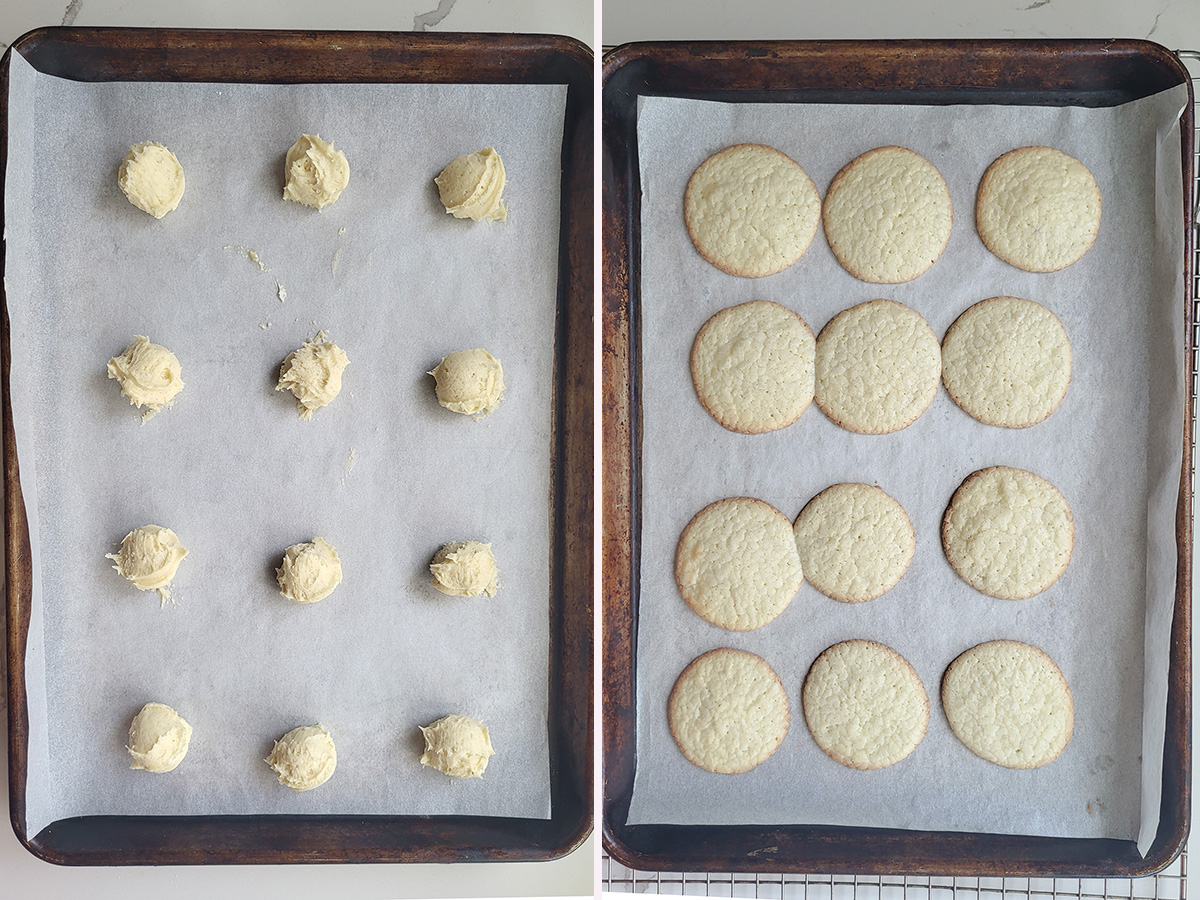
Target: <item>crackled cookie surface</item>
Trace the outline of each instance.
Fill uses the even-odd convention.
[[[745,631],[760,628],[775,619],[789,604],[803,581],[800,558],[789,520],[774,507],[758,499],[738,497],[718,501],[704,508],[687,525],[678,543],[675,570],[676,581],[682,595],[695,612],[708,621],[726,630]]]
[[[1059,270],[1079,260],[1093,244],[1099,232],[1101,213],[1101,193],[1093,175],[1082,162],[1058,150],[1042,146],[1029,146],[1010,151],[994,161],[981,179],[976,204],[976,223],[979,234],[985,245],[999,258],[1021,269],[1033,272],[1047,272]]]
[[[998,465],[971,473],[956,491],[942,521],[942,543],[948,561],[965,580],[984,593],[1002,599],[1025,599],[1046,590],[1066,571],[1073,551],[1075,529],[1071,510],[1063,494],[1048,481],[1028,471]]]
[[[941,349],[936,335],[918,312],[891,300],[876,299],[842,311],[823,328],[816,342],[815,379],[815,401],[825,414],[840,426],[859,433],[877,434],[898,431],[910,425],[926,410],[936,395],[941,374]]]
[[[1028,769],[1046,765],[1059,757],[1070,741],[1073,731],[1073,702],[1068,683],[1056,663],[1041,649],[1019,641],[999,640],[978,645],[955,658],[945,673],[942,684],[942,702],[949,724],[959,739],[976,755],[1007,768]]]
[[[827,239],[841,265],[856,278],[873,283],[898,283],[913,280],[931,267],[946,247],[952,227],[953,209],[947,185],[933,164],[907,147],[889,146],[868,151],[844,167],[836,176],[827,193],[822,215]]]
[[[1071,346],[1061,322],[1050,310],[1032,301],[1011,297],[994,297],[971,306],[951,325],[942,343],[942,376],[949,394],[965,412],[984,423],[1012,428],[1024,428],[1042,421],[1058,409],[1070,385],[1072,358]]]
[[[821,200],[814,182],[795,161],[774,148],[753,144],[740,144],[726,148],[707,159],[693,172],[685,191],[684,212],[687,229],[699,254],[724,272],[745,277],[761,277],[782,271],[800,259],[813,239],[820,218]]]
[[[858,769],[879,769],[895,764],[909,755],[924,737],[928,723],[930,706],[927,694],[917,673],[905,659],[890,647],[869,640],[849,640],[829,647],[813,662],[802,689],[804,713],[810,731],[820,747],[831,757],[846,766]]]
[[[756,434],[781,429],[795,422],[811,404],[814,391],[815,340],[812,331],[800,316],[775,302],[753,301],[716,312],[704,325],[695,339],[691,356],[691,372],[697,395],[708,412],[723,426],[739,433]]]
[[[790,715],[787,693],[773,668],[761,657],[742,650],[722,648],[705,653],[691,662],[676,681],[668,702],[669,728],[680,750],[690,762],[708,771],[724,774],[738,774],[748,772],[769,758],[780,746],[789,729]]]
[[[859,483],[843,483],[829,487],[810,500],[796,519],[794,531],[805,578],[823,594],[842,602],[864,602],[877,598],[897,584],[906,571],[915,554],[915,531],[901,504],[878,487]]]

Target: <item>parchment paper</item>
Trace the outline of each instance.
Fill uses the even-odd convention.
[[[629,823],[806,823],[1089,837],[1141,838],[1143,853],[1157,828],[1170,616],[1174,598],[1174,506],[1180,472],[1183,400],[1182,205],[1178,119],[1187,97],[1184,87],[1113,109],[953,106],[734,104],[642,97],[638,125],[642,197],[642,561],[638,643],[656,651],[638,654],[638,760]],[[982,425],[961,411],[943,390],[917,423],[891,436],[858,435],[837,427],[814,404],[791,428],[745,437],[721,428],[700,406],[690,379],[688,358],[695,334],[712,313],[751,299],[772,299],[797,311],[817,333],[841,309],[882,296],[921,311],[939,337],[966,307],[996,294],[1026,297],[1050,307],[1063,322],[1074,349],[1072,383],[1063,405],[1047,421],[1022,431]],[[708,155],[737,142],[767,143],[797,159],[824,193],[837,171],[861,152],[889,143],[911,147],[937,166],[949,184],[956,215],[947,250],[927,273],[906,285],[869,285],[842,271],[820,232],[805,256],[789,270],[760,280],[725,275],[696,254],[683,224],[682,200],[688,176]],[[806,584],[780,618],[755,633],[724,632],[690,612],[672,579],[676,542],[689,518],[711,501],[740,494],[763,498],[793,519],[815,493],[841,480],[876,483],[902,503],[916,528],[916,558],[899,585],[874,602],[856,605],[833,602]],[[1077,532],[1073,562],[1056,585],[1034,598],[1018,602],[989,599],[958,578],[940,550],[939,522],[952,493],[970,472],[996,463],[1030,469],[1059,486],[1073,508]],[[976,758],[950,731],[938,702],[941,674],[957,655],[978,642],[1011,637],[1043,647],[1062,667],[1075,697],[1075,737],[1060,759],[1041,770],[1011,771]],[[849,638],[878,639],[912,662],[931,697],[931,717],[925,741],[903,762],[876,772],[851,771],[825,756],[806,730],[800,687],[811,662],[828,645]],[[1104,196],[1099,240],[1081,261],[1057,273],[1031,275],[988,253],[974,230],[974,195],[985,168],[1007,149],[1032,144],[1051,145],[1086,162]],[[669,735],[665,703],[675,679],[693,657],[724,645],[763,655],[782,678],[792,706],[791,730],[777,754],[750,773],[734,777],[708,773],[686,762]]]
[[[34,550],[35,593],[28,665],[31,728],[27,818],[31,836],[55,819],[88,814],[464,814],[548,817],[550,803],[547,728],[550,437],[564,85],[425,85],[273,86],[141,83],[81,84],[41,75],[14,55],[9,110],[10,153],[6,184],[6,286],[12,325],[12,406]],[[509,222],[490,226],[452,219],[441,207],[431,178],[455,155],[495,145],[508,167]],[[185,387],[174,406],[143,425],[104,367],[138,333],[168,347],[180,357]],[[437,407],[429,372],[446,352],[478,345],[502,359],[508,391],[497,413],[480,423]],[[130,143],[157,139],[178,153],[188,183],[182,205],[159,222],[133,208],[116,188],[116,168]],[[174,582],[174,605],[128,586],[104,558],[130,529],[148,522],[172,527],[189,551]],[[281,200],[284,152],[302,132],[318,132],[348,155],[352,177],[339,201],[320,212]],[[281,360],[322,328],[350,357],[339,398],[304,423],[290,394],[274,391]],[[457,782],[419,764],[420,726],[454,711],[486,722],[496,750],[483,779]],[[189,755],[175,772],[161,777],[130,771],[124,745],[130,717],[150,699],[173,705],[195,727]],[[338,770],[325,786],[303,794],[284,789],[262,761],[284,731],[319,721],[330,729],[338,750]],[[501,573],[497,598],[445,598],[429,585],[428,562],[442,542],[465,539],[491,541]],[[324,536],[340,552],[345,580],[327,600],[303,607],[280,596],[273,573],[286,546]],[[254,249],[269,271],[260,272],[246,251]]]

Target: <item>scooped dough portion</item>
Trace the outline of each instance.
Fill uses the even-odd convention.
[[[489,147],[479,151],[457,157],[448,164],[434,180],[438,188],[441,201],[449,214],[457,218],[469,218],[475,221],[505,221],[508,214],[501,195],[506,183],[506,173],[500,156],[493,148]]]
[[[327,405],[335,399],[341,390],[342,374],[349,361],[344,351],[328,339],[325,332],[320,332],[310,341],[306,341],[302,347],[288,354],[281,367],[279,381],[275,390],[290,390],[296,398],[300,419],[311,420],[314,411]]]
[[[444,357],[437,367],[429,373],[435,378],[438,403],[445,408],[479,419],[491,413],[499,405],[505,387],[501,362],[481,347],[476,349],[455,351]]]
[[[170,529],[155,525],[146,525],[135,529],[125,536],[118,553],[105,555],[116,564],[112,567],[139,590],[156,590],[164,601],[169,599],[169,585],[176,573],[179,565],[188,552],[182,545],[177,535]]]
[[[450,714],[427,726],[419,726],[425,740],[425,749],[420,758],[421,765],[432,767],[450,776],[458,778],[476,778],[482,776],[488,764],[488,760],[495,752],[490,741],[488,729],[480,722],[462,714]]]
[[[313,789],[326,782],[335,771],[337,759],[335,746],[330,734],[322,724],[294,728],[277,741],[266,761],[274,770],[281,784],[295,791],[305,791]]]
[[[141,142],[130,147],[120,166],[118,174],[118,184],[131,204],[158,219],[177,208],[184,194],[185,182],[183,170],[176,156],[166,146],[153,142]]]
[[[285,161],[286,180],[283,195],[285,199],[320,209],[336,201],[349,183],[349,164],[344,154],[334,149],[333,142],[322,140],[319,135],[303,134],[288,150]]]
[[[163,408],[172,406],[176,396],[183,388],[180,363],[176,355],[163,346],[151,343],[146,336],[138,335],[130,345],[119,355],[110,359],[107,366],[109,378],[118,380],[122,392],[137,409],[145,408],[142,418],[143,422],[147,421]]]
[[[131,769],[147,771],[158,774],[170,772],[177,767],[187,753],[193,728],[172,707],[156,702],[152,702],[145,705],[133,719],[129,731],[128,750],[132,758]]]
[[[498,589],[497,577],[498,573],[490,543],[483,543],[475,541],[446,543],[437,553],[430,566],[434,587],[445,594],[456,596],[476,596],[483,593],[490,597],[494,597]]]
[[[313,542],[299,543],[288,547],[285,553],[282,566],[276,569],[277,578],[282,594],[293,601],[304,603],[316,602],[329,596],[342,580],[342,571],[337,551],[321,537],[314,537]]]

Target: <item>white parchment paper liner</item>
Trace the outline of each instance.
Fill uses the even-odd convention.
[[[1138,839],[1143,853],[1154,837],[1159,807],[1170,623],[1175,587],[1175,510],[1181,459],[1183,398],[1182,205],[1178,119],[1187,97],[1183,87],[1110,109],[962,106],[732,104],[651,97],[640,99],[638,132],[642,196],[642,562],[638,642],[656,652],[638,654],[638,758],[628,822],[701,824],[802,823]],[[877,297],[891,298],[921,311],[939,337],[967,306],[996,294],[1026,297],[1050,307],[1063,321],[1075,351],[1072,384],[1061,409],[1037,427],[1016,431],[982,425],[962,412],[943,390],[918,422],[895,435],[865,436],[840,429],[813,406],[788,430],[753,437],[726,432],[702,409],[691,384],[688,361],[694,335],[713,312],[750,299],[774,300],[797,311],[817,333],[840,310]],[[711,153],[738,142],[767,143],[798,160],[823,194],[839,169],[860,153],[889,143],[911,147],[938,166],[950,187],[956,218],[947,250],[927,273],[906,285],[870,285],[840,268],[821,232],[798,264],[773,277],[749,280],[722,273],[695,253],[683,224],[682,197],[690,172]],[[840,480],[876,483],[905,505],[917,533],[916,559],[898,586],[875,602],[838,604],[806,584],[783,615],[758,632],[725,633],[689,611],[672,579],[676,540],[692,514],[723,496],[762,497],[793,519],[812,495]],[[1056,483],[1071,503],[1078,532],[1072,564],[1058,584],[1029,601],[988,599],[958,578],[940,550],[939,521],[954,490],[971,471],[997,463],[1029,469]],[[1012,772],[975,757],[952,734],[939,707],[940,678],[956,655],[977,643],[998,638],[1022,639],[1045,649],[1063,669],[1075,697],[1075,736],[1063,757],[1044,769]],[[810,663],[828,645],[849,638],[872,638],[893,647],[914,664],[931,698],[931,717],[925,741],[902,763],[878,772],[854,772],[825,757],[807,732],[799,696]],[[973,228],[977,182],[991,161],[1011,148],[1035,144],[1052,145],[1086,162],[1104,195],[1099,239],[1083,260],[1055,274],[1030,274],[1005,264],[986,250]],[[792,704],[791,731],[775,756],[745,776],[715,776],[687,763],[667,728],[666,701],[674,681],[692,657],[721,645],[751,650],[767,659],[782,678]]]
[[[550,810],[547,720],[550,436],[562,128],[565,85],[263,85],[132,83],[84,84],[41,75],[15,54],[11,68],[6,215],[6,287],[12,326],[12,405],[33,547],[35,591],[27,658],[31,731],[26,826],[31,836],[55,819],[88,814],[466,814],[547,817]],[[452,219],[439,204],[432,178],[455,155],[495,145],[508,167],[509,222],[490,226]],[[502,359],[508,390],[499,411],[480,424],[437,407],[428,371],[449,351],[478,345]],[[181,358],[185,388],[173,407],[143,425],[104,367],[138,333],[170,348]],[[130,529],[147,522],[173,527],[190,552],[173,585],[176,606],[126,585],[104,558]],[[158,222],[129,205],[116,186],[116,167],[130,143],[157,140],[177,152],[188,186],[180,208]],[[291,395],[273,390],[282,358],[321,328],[350,356],[340,397],[303,423]],[[281,200],[284,152],[302,132],[322,134],[350,159],[350,184],[337,203],[320,212]],[[450,712],[464,712],[488,724],[496,750],[483,779],[460,783],[419,765],[420,726]],[[124,745],[129,719],[149,699],[173,705],[195,728],[188,758],[167,777],[130,771]],[[262,760],[284,731],[319,721],[331,730],[340,756],[336,775],[318,790],[298,794],[281,787]],[[499,563],[501,590],[495,600],[444,597],[429,586],[428,562],[443,541],[490,540]],[[316,535],[329,539],[341,555],[345,579],[330,599],[299,607],[280,596],[273,575],[286,546]],[[252,248],[269,270],[262,273],[246,256]]]

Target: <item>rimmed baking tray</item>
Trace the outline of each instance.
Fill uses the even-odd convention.
[[[454,815],[86,816],[55,821],[35,835],[25,833],[29,727],[26,678],[32,587],[28,530],[9,402],[10,332],[6,299],[0,350],[3,368],[10,809],[15,834],[32,853],[53,863],[82,865],[341,862],[442,862],[476,860],[544,860],[567,854],[585,839],[592,827],[593,581],[592,428],[593,84],[591,51],[575,40],[556,36],[467,34],[436,35],[351,32],[186,31],[178,30],[50,28],[30,32],[11,46],[40,72],[78,81],[229,82],[267,84],[333,83],[562,84],[567,86],[561,157],[562,173],[558,247],[553,250],[558,270],[553,338],[554,371],[548,499],[551,528],[549,654],[550,817],[541,819]],[[7,163],[8,85],[5,65],[0,122],[0,171]]]
[[[1177,552],[1160,819],[1154,842],[1144,858],[1133,841],[809,825],[629,825],[628,813],[638,754],[636,727],[642,447],[640,254],[641,250],[637,117],[639,97],[658,96],[750,103],[1004,104],[1038,106],[1113,106],[1183,84],[1190,93],[1190,76],[1176,57],[1149,41],[968,41],[655,43],[620,46],[605,58],[603,78],[603,432],[604,738],[603,841],[608,852],[623,864],[642,870],[1113,876],[1145,875],[1166,866],[1185,844],[1190,820],[1192,449],[1191,445],[1195,334],[1191,190],[1193,157],[1190,101],[1181,124],[1184,255],[1180,262],[1185,288],[1179,300],[1187,389],[1175,532]]]

